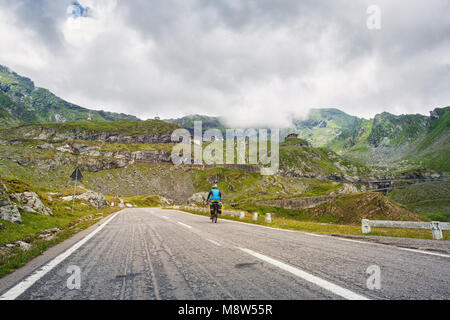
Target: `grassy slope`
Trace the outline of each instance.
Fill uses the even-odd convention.
[[[384,159],[388,166],[394,156],[400,156],[398,161],[394,162],[395,170],[430,169],[441,171],[450,171],[450,107],[440,109],[443,113],[438,120],[432,121],[427,117],[420,115],[405,115],[397,116],[387,113],[378,114],[374,119],[358,121],[356,126],[345,131],[327,145],[336,152],[344,153],[344,157],[352,159],[359,159],[369,164],[373,163],[373,159],[377,159],[377,163],[381,160],[374,156],[385,138],[389,139],[389,146],[382,148],[384,152],[391,150],[392,156],[386,155]]]
[[[398,189],[393,191],[389,194],[389,198],[401,203],[411,210],[427,217],[432,220],[443,221],[450,222],[450,182],[446,181],[440,182],[428,182],[416,185],[412,185],[402,189]]]
[[[61,201],[57,197],[53,196],[50,202],[47,191],[31,186],[17,179],[5,178],[1,178],[10,193],[29,191],[33,191],[37,193],[43,203],[52,209],[53,216],[33,214],[25,212],[21,212],[23,223],[19,225],[7,221],[1,220],[3,226],[0,230],[0,246],[15,241],[22,240],[32,245],[28,251],[23,251],[17,248],[5,255],[0,255],[0,277],[6,275],[22,265],[51,246],[67,238],[89,226],[117,210],[108,208],[104,209],[96,209],[89,205],[85,205],[80,201],[75,202],[74,212],[71,211],[71,203]],[[47,229],[51,229],[57,227],[63,229],[56,237],[50,240],[46,240],[39,237],[39,232]],[[66,189],[62,194],[69,193]]]
[[[60,133],[71,132],[79,132],[83,131],[91,133],[104,133],[104,132],[120,134],[132,136],[151,136],[161,134],[171,134],[175,129],[180,128],[178,125],[168,123],[158,120],[135,121],[125,120],[121,120],[119,121],[84,121],[60,123],[49,123],[41,124],[25,125],[0,131],[0,136],[11,139],[17,139],[27,134],[32,134],[28,138],[37,137],[42,131],[49,130]]]
[[[418,145],[414,153],[408,156],[407,158],[417,162],[421,162],[421,167],[434,169],[440,171],[450,171],[450,107],[445,107],[443,113],[443,115],[437,120],[433,122],[427,135],[423,141]]]
[[[7,126],[13,126],[22,123],[39,123],[69,121],[87,120],[89,117],[93,120],[102,121],[127,120],[139,120],[138,118],[125,114],[91,110],[72,104],[56,96],[47,89],[40,88],[36,88],[30,79],[21,76],[0,65],[0,83],[4,88],[4,95],[7,95],[13,101],[13,105],[4,104],[0,102],[0,110],[6,110],[10,111],[10,118],[1,122],[0,125]]]

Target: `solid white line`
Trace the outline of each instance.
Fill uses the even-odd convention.
[[[213,240],[207,239],[206,240],[216,245],[216,246],[220,246],[222,245],[217,242]]]
[[[405,248],[401,247],[396,247],[401,250],[414,252],[426,254],[431,255],[439,256],[443,257],[450,258],[450,255],[443,254],[431,252],[424,251],[416,249]]]
[[[179,224],[187,228],[191,229],[192,227],[188,225],[181,222],[176,222]]]
[[[166,216],[163,216],[161,217],[167,220],[170,218]]]
[[[330,282],[308,273],[297,268],[253,251],[248,249],[242,248],[238,248],[241,250],[257,258],[280,268],[316,285],[321,287],[339,296],[349,300],[369,300],[367,297],[360,295],[349,290],[341,287]]]
[[[413,252],[418,253],[443,257],[450,258],[450,255],[432,252],[425,251],[416,249],[406,248],[402,247],[398,247],[394,245],[389,245],[382,243],[371,242],[351,239],[339,237],[329,237],[331,238],[335,238],[340,240],[345,241],[363,244],[367,244],[392,248],[398,249],[400,250]]]
[[[46,274],[63,261],[100,231],[113,219],[122,211],[118,211],[106,221],[102,224],[96,229],[84,238],[67,250],[59,255],[44,266],[36,271],[31,275],[10,289],[1,296],[0,295],[0,300],[14,300],[22,294]]]
[[[319,234],[308,232],[296,230],[292,230],[272,227],[265,226],[244,222],[225,219],[220,220],[222,221],[236,223],[248,225],[263,228],[287,232],[295,232],[311,236],[331,239],[352,242],[368,245],[382,246],[387,248],[396,249],[429,255],[439,256],[441,257],[450,258],[450,255],[431,252],[414,249],[399,247],[398,246],[372,242],[367,241],[350,239],[341,237],[334,236],[330,236],[325,234]],[[194,214],[180,210],[171,209],[171,210],[186,214],[189,214],[194,216],[201,217],[200,215]]]

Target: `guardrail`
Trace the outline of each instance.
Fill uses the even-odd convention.
[[[228,215],[234,217],[238,217],[241,219],[245,218],[245,212],[241,211],[236,211],[226,210],[222,209],[222,214],[224,215]],[[183,206],[183,210],[184,209],[192,211],[198,211],[204,213],[209,213],[210,211],[209,207],[189,206]]]
[[[246,218],[246,214],[244,211],[240,211],[224,210],[222,207],[222,213],[223,215],[227,215],[233,217],[237,217],[241,219],[242,219]],[[185,210],[194,211],[205,213],[209,213],[210,212],[209,207],[197,206],[182,206],[181,208]],[[274,214],[272,213],[267,213],[263,216],[265,216],[264,221],[267,223],[272,223],[272,218]],[[260,215],[256,212],[255,211],[252,215],[252,220],[254,221],[258,221],[258,216]],[[179,205],[177,208],[180,209]]]
[[[362,233],[367,233],[371,232],[371,227],[390,228],[398,228],[421,229],[426,229],[431,230],[434,239],[438,240],[443,238],[442,230],[450,230],[450,223],[446,222],[437,222],[439,221],[426,222],[399,221],[375,220],[362,219]]]

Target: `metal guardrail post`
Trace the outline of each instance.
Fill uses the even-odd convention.
[[[439,240],[443,238],[442,230],[440,224],[440,222],[436,221],[434,221],[430,223],[431,231],[432,229],[433,239]]]
[[[366,219],[362,219],[362,232],[363,234],[368,233],[372,232],[371,231],[371,228],[369,222],[370,221]]]
[[[437,221],[429,222],[403,221],[376,220],[361,219],[361,223],[362,229],[362,233],[365,234],[371,232],[371,227],[386,228],[396,228],[419,229],[432,230],[433,239],[439,240],[443,239],[443,235],[442,230],[450,230],[450,223]]]

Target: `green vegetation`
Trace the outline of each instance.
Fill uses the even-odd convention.
[[[86,120],[103,121],[130,120],[136,121],[140,119],[135,117],[121,113],[115,113],[91,110],[72,104],[56,96],[46,89],[40,88],[36,88],[31,80],[21,76],[0,65],[0,127],[9,127],[21,124],[74,121]]]
[[[26,251],[16,248],[7,252],[0,250],[0,277],[23,265],[29,260],[42,252],[50,246],[70,237],[75,233],[89,226],[117,210],[109,208],[101,209],[97,209],[80,201],[75,201],[75,206],[73,214],[72,212],[71,203],[64,202],[58,197],[49,195],[48,191],[39,188],[33,187],[23,181],[13,178],[6,178],[2,177],[0,179],[6,186],[10,194],[28,191],[36,192],[43,204],[52,209],[54,215],[50,216],[40,214],[36,214],[20,211],[23,224],[17,224],[2,220],[3,227],[0,230],[0,246],[20,240],[25,242],[31,245],[30,249]],[[60,232],[50,239],[46,239],[40,236],[42,231],[59,227]],[[72,190],[62,190],[60,196],[72,194]],[[77,193],[84,191],[80,188]]]
[[[161,200],[159,195],[150,195],[146,196],[137,196],[125,198],[123,198],[124,202],[136,205],[138,207],[144,208],[145,207],[152,207],[163,206],[164,203]],[[114,203],[118,203],[120,201],[116,198],[111,199],[117,201]]]
[[[225,131],[225,126],[221,119],[217,117],[213,117],[202,115],[189,115],[184,117],[175,119],[168,119],[163,121],[176,124],[183,127],[187,129],[192,133],[194,129],[194,121],[202,121],[202,130],[205,131],[209,129],[216,129],[220,130],[224,135]]]
[[[427,182],[410,186],[392,191],[388,197],[397,202],[402,204],[410,210],[415,212],[431,220],[450,222],[450,181],[435,181],[433,182]]]
[[[136,121],[122,120],[117,121],[112,121],[108,122],[102,121],[84,121],[60,123],[47,123],[45,124],[28,126],[28,128],[39,127],[46,129],[55,129],[59,132],[65,132],[77,130],[84,130],[88,132],[99,133],[105,132],[114,133],[118,133],[131,136],[151,136],[163,133],[172,133],[172,131],[180,127],[176,125],[167,123],[163,121],[157,120]]]
[[[310,141],[313,146],[318,147],[325,146],[343,131],[353,126],[353,125],[357,118],[349,115],[335,108],[326,108],[322,109],[311,109],[306,120],[294,120],[294,131],[299,134],[300,137]]]
[[[361,226],[340,224],[334,224],[323,222],[316,222],[304,221],[276,216],[272,218],[272,224],[265,223],[265,214],[260,214],[257,221],[253,221],[250,214],[246,214],[246,218],[242,219],[222,214],[219,218],[266,226],[283,229],[314,233],[353,235],[358,235],[362,236]],[[430,230],[410,229],[380,228],[372,228],[372,232],[364,235],[368,236],[379,236],[398,237],[409,238],[432,239],[432,234]],[[198,215],[208,216],[208,214],[198,211],[183,209],[181,210]],[[443,231],[443,240],[450,240],[450,231]]]
[[[55,215],[50,217],[41,215],[22,213],[23,225],[14,224],[7,221],[1,221],[5,225],[0,231],[0,244],[10,243],[14,241],[21,240],[31,244],[31,248],[26,251],[16,248],[11,252],[6,255],[0,255],[0,278],[12,272],[16,269],[24,265],[29,261],[50,247],[69,238],[78,232],[86,228],[118,210],[119,209],[107,209],[97,210],[90,207],[77,204],[73,216],[67,209],[63,212],[56,210]],[[54,238],[47,240],[39,237],[39,232],[56,227],[62,228],[62,231],[57,234]]]
[[[123,120],[118,121],[85,121],[58,123],[49,123],[41,124],[23,125],[18,127],[0,130],[0,136],[9,139],[16,137],[26,137],[26,139],[36,139],[45,132],[50,137],[56,134],[73,133],[79,135],[80,133],[91,134],[109,133],[112,134],[120,134],[128,136],[154,136],[162,134],[170,135],[175,129],[180,128],[176,125],[157,120],[135,121]]]

